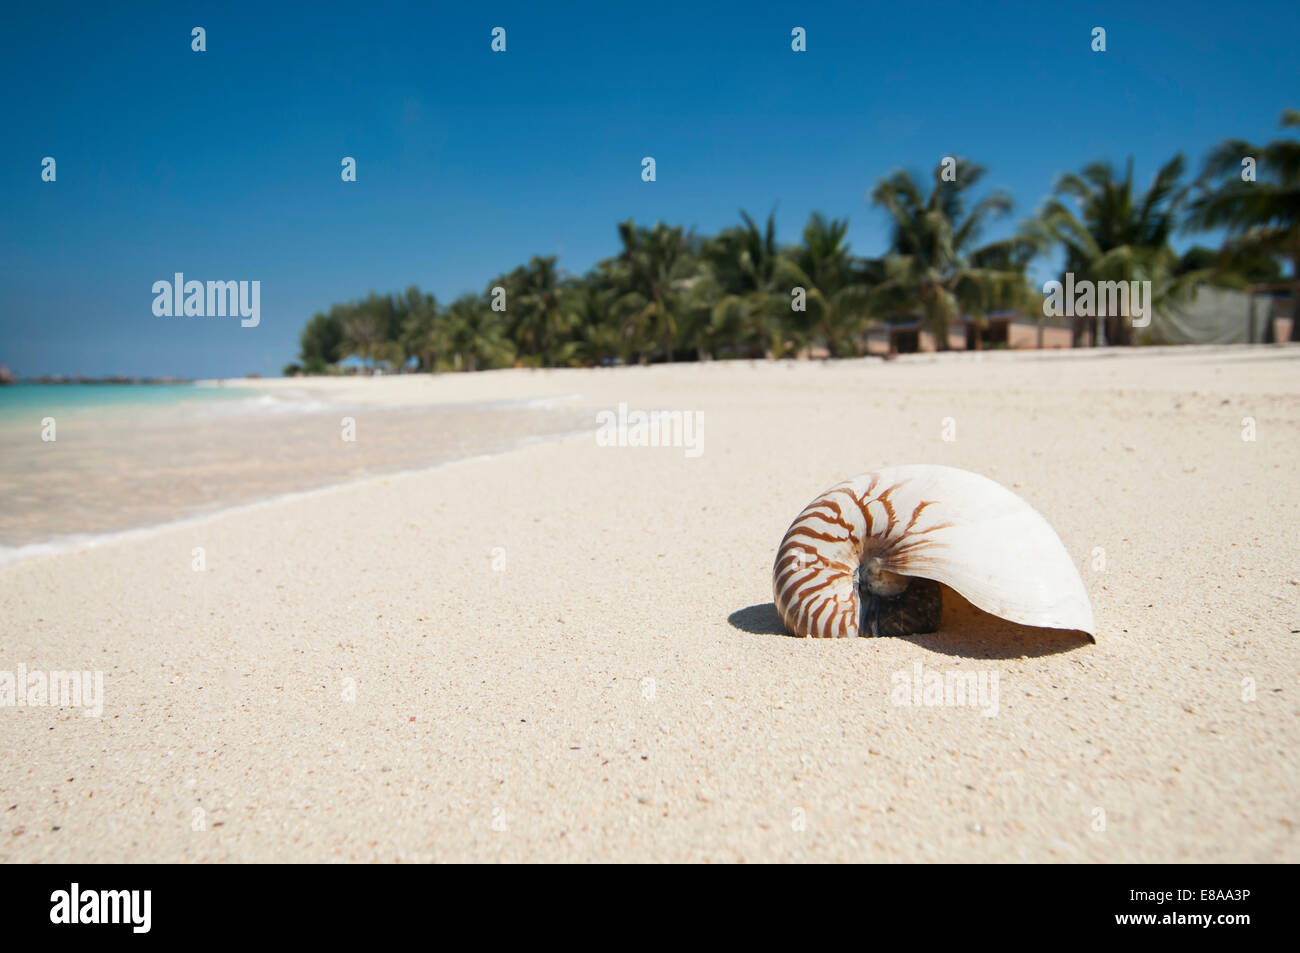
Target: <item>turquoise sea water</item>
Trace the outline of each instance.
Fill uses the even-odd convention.
[[[425,469],[460,459],[503,452],[529,441],[581,431],[590,424],[590,414],[578,408],[522,401],[386,407],[335,401],[309,385],[260,388],[252,381],[238,386],[192,385],[25,384],[0,387],[0,564],[102,542],[120,533],[210,514],[232,507],[388,473]],[[340,428],[345,414],[361,420],[362,440],[343,440]]]
[[[23,382],[0,387],[0,421],[54,413],[73,413],[106,409],[131,409],[135,407],[168,407],[190,402],[220,401],[250,396],[247,389],[196,385],[191,383],[161,384],[52,384]]]

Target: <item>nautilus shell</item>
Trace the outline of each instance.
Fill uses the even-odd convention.
[[[1005,487],[983,476],[956,468],[934,465],[904,465],[865,474],[836,485],[813,500],[794,521],[782,540],[774,567],[774,597],[777,610],[791,635],[818,637],[887,636],[935,632],[939,626],[943,583],[980,609],[1004,619],[1031,626],[1095,632],[1093,612],[1081,577],[1058,536],[1039,513]]]

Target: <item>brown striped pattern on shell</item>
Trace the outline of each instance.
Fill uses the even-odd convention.
[[[856,637],[859,633],[861,609],[856,572],[864,560],[879,556],[883,569],[903,575],[923,575],[931,549],[944,545],[929,535],[951,524],[926,519],[926,511],[936,501],[920,500],[906,514],[897,513],[893,496],[904,481],[886,483],[878,472],[838,484],[817,497],[800,513],[783,538],[774,567],[774,600],[779,613],[791,634],[815,637]]]

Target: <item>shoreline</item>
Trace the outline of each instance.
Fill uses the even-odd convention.
[[[522,437],[516,445],[496,452],[456,458],[424,467],[373,474],[349,480],[285,492],[272,496],[230,505],[217,510],[179,518],[161,523],[96,534],[75,535],[15,546],[0,545],[0,573],[9,567],[33,560],[76,553],[124,542],[145,539],[176,530],[193,529],[211,521],[280,504],[327,494],[351,487],[414,476],[460,463],[508,456],[539,443],[588,435],[595,430],[594,424],[591,430]]]
[[[210,400],[199,390],[159,403],[56,406],[42,401],[0,422],[0,499],[0,563],[97,543],[108,535],[161,525],[247,503],[387,473],[416,471],[457,459],[507,450],[528,440],[578,430],[587,424],[574,402],[559,395],[538,399],[419,402],[380,388],[357,400],[347,393],[304,388],[256,389],[242,385]]]

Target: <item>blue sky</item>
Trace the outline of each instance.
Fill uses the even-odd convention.
[[[1012,192],[1018,217],[1032,213],[1059,174],[1099,158],[1134,158],[1140,182],[1178,150],[1194,164],[1224,136],[1273,139],[1283,107],[1300,107],[1296,52],[1300,6],[1292,2],[1141,4],[732,4],[468,4],[448,11],[429,3],[364,3],[323,11],[318,4],[130,4],[13,6],[0,37],[4,146],[0,153],[0,361],[23,375],[58,373],[206,376],[275,374],[295,356],[301,325],[332,302],[418,284],[445,302],[538,253],[559,254],[562,268],[578,273],[615,251],[618,220],[667,221],[708,232],[775,208],[780,240],[794,242],[810,210],[850,219],[853,251],[874,256],[886,248],[887,226],[864,196],[876,180],[899,166],[928,174],[943,155],[967,156],[989,167],[988,185]],[[237,318],[155,318],[151,285],[178,270],[188,278],[261,280],[261,325],[242,329]],[[357,158],[358,182],[340,182],[341,157]],[[789,49],[793,26],[807,28],[808,52]],[[658,181],[641,182],[640,159],[656,157]],[[507,53],[489,51],[494,26],[507,29]],[[1093,26],[1107,29],[1107,53],[1089,49]],[[42,157],[57,159],[57,182],[40,181]],[[207,29],[207,52],[190,51],[193,26]]]

